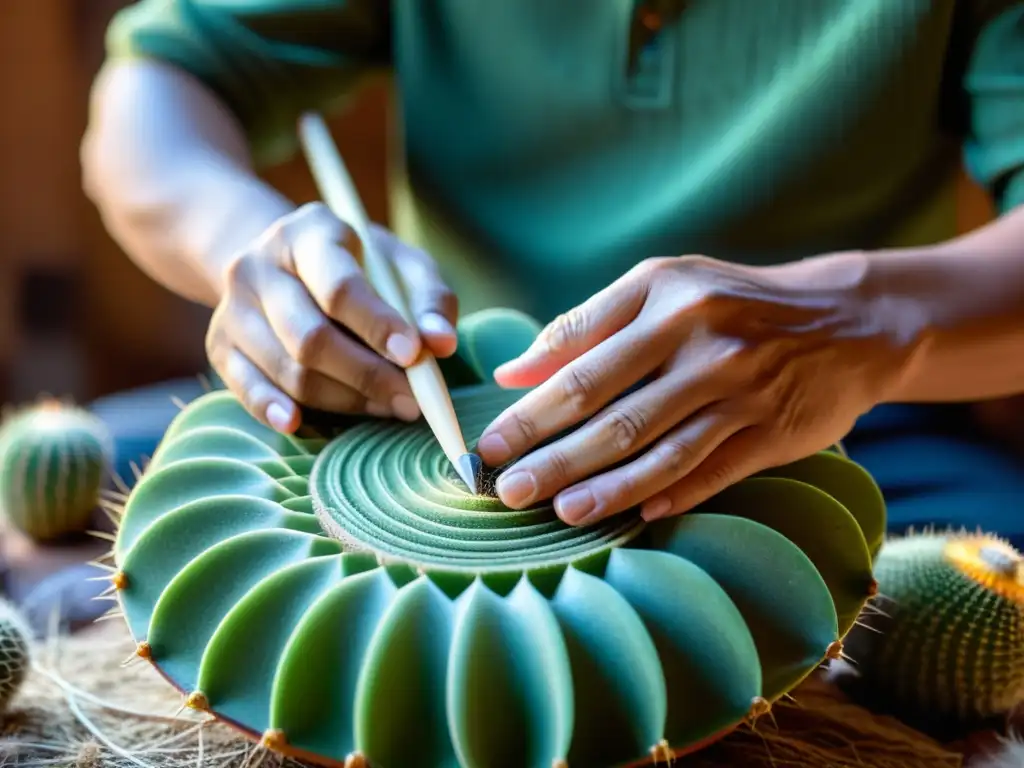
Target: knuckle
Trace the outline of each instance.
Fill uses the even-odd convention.
[[[652,335],[657,337],[678,338],[681,333],[685,333],[688,325],[686,321],[688,312],[683,308],[674,308],[655,314],[653,312],[649,320]]]
[[[288,223],[290,226],[298,224],[320,226],[330,226],[335,227],[339,222],[327,205],[320,201],[311,201],[300,206],[289,219]]]
[[[255,255],[253,251],[246,251],[232,260],[224,270],[224,279],[227,295],[231,296],[238,287],[246,285],[250,283],[253,272],[253,263]]]
[[[650,257],[638,263],[634,269],[637,274],[652,279],[662,274],[675,263],[675,259],[671,257]]]
[[[546,478],[555,485],[560,485],[570,481],[573,475],[572,463],[566,454],[560,450],[552,450],[546,454],[545,461],[546,465],[545,472]]]
[[[563,401],[568,405],[571,412],[580,415],[589,413],[597,391],[597,378],[593,373],[578,365],[571,365],[564,369],[562,380],[562,393]]]
[[[387,345],[387,340],[392,333],[395,322],[393,319],[385,316],[375,315],[370,320],[368,324],[367,334],[367,338],[371,346],[381,350],[386,349]]]
[[[708,492],[717,492],[724,489],[733,484],[736,478],[736,474],[731,464],[721,462],[717,462],[707,470],[705,478],[705,487]]]
[[[293,214],[277,220],[267,228],[258,240],[248,256],[260,253],[273,257],[289,253],[292,234],[294,230]]]
[[[658,460],[665,473],[677,478],[686,473],[693,465],[697,457],[696,451],[690,443],[680,439],[668,439],[658,448]]]
[[[282,369],[278,378],[280,383],[288,395],[301,402],[308,402],[314,398],[316,394],[315,377],[310,369],[300,364],[287,362],[282,365]]]
[[[619,452],[625,454],[631,453],[641,446],[648,427],[648,420],[645,414],[635,408],[625,405],[614,407],[604,418],[605,428],[608,438]]]
[[[379,399],[382,395],[386,395],[390,392],[391,388],[388,378],[380,365],[366,365],[356,374],[357,390],[370,399]]]
[[[287,248],[292,247],[298,240],[312,233],[334,241],[340,241],[346,232],[347,228],[322,201],[315,201],[304,204],[293,212],[277,222],[278,227],[276,241]]]
[[[587,322],[583,312],[578,307],[559,315],[548,325],[544,332],[544,341],[547,347],[553,352],[559,352],[569,348],[579,339],[585,335]]]
[[[355,278],[350,276],[339,280],[325,290],[325,297],[328,310],[332,315],[339,313],[346,306],[350,303],[354,292],[355,284]]]
[[[538,442],[540,437],[540,432],[533,420],[528,417],[522,415],[516,414],[509,419],[509,426],[518,436],[521,442],[525,444],[532,445]]]
[[[308,218],[323,217],[331,215],[330,210],[324,202],[316,200],[304,203],[296,211],[296,218]]]
[[[322,359],[323,355],[329,344],[332,329],[328,323],[323,321],[317,321],[301,331],[294,342],[293,356],[300,366],[312,366]]]

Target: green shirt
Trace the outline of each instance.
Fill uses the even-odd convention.
[[[401,125],[401,162],[393,180],[393,226],[401,236],[425,246],[442,265],[465,311],[496,303],[520,307],[544,320],[587,298],[645,257],[696,252],[749,263],[771,263],[839,249],[911,246],[939,241],[955,234],[954,180],[962,161],[1005,211],[1024,200],[1024,3],[1011,0],[690,0],[647,45],[629,45],[636,12],[631,0],[191,0],[143,0],[119,13],[108,32],[111,57],[146,56],[169,61],[193,73],[222,97],[246,128],[259,164],[280,161],[296,150],[295,120],[306,109],[334,110],[369,73],[393,73]]]

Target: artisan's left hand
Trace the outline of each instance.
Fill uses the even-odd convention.
[[[910,340],[886,327],[886,299],[867,295],[862,253],[843,253],[777,267],[746,267],[697,256],[646,260],[608,288],[550,324],[525,354],[498,369],[494,378],[504,387],[535,387],[487,427],[476,448],[491,467],[515,461],[499,478],[497,491],[504,504],[519,509],[553,497],[557,515],[570,524],[587,524],[638,505],[647,520],[684,512],[745,477],[824,449],[846,435],[859,416],[883,399],[908,363]],[[540,448],[539,444],[574,425],[578,427]],[[643,379],[645,384],[621,399],[615,398]]]

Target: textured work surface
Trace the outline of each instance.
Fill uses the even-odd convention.
[[[357,424],[328,442],[283,437],[256,423],[227,392],[214,392],[191,403],[174,423],[127,504],[115,547],[118,595],[139,650],[198,708],[208,709],[282,751],[328,762],[360,757],[375,766],[607,766],[697,747],[760,712],[840,649],[838,644],[873,591],[871,555],[884,531],[884,508],[871,477],[834,451],[738,484],[694,513],[645,526],[633,511],[591,528],[569,528],[547,506],[516,513],[460,487],[423,425]],[[484,383],[493,367],[528,345],[536,326],[517,315],[491,312],[462,324],[461,358],[446,365],[468,441],[515,396]]]

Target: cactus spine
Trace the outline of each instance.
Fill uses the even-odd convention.
[[[880,589],[879,614],[865,617],[867,627],[853,631],[846,649],[858,667],[861,693],[912,724],[929,729],[970,727],[1005,715],[1024,698],[1024,557],[1006,542],[985,534],[944,533],[914,535],[886,542],[874,566]]]
[[[9,603],[0,598],[0,716],[4,713],[26,677],[30,666],[29,636],[24,622]]]
[[[83,409],[53,400],[45,400],[16,413],[0,429],[0,510],[12,526],[37,541],[48,541],[85,530],[98,503],[111,453],[111,440],[105,425],[97,418]]]

